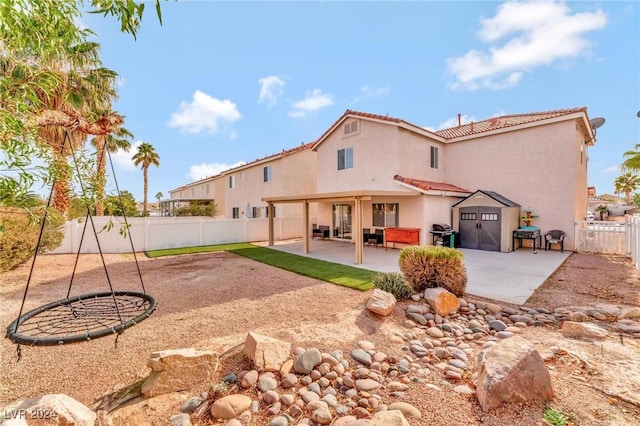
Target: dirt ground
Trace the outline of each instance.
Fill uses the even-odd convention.
[[[316,347],[324,352],[339,349],[350,351],[358,340],[369,340],[388,354],[402,354],[400,344],[389,342],[392,334],[407,331],[403,327],[405,302],[399,303],[392,316],[381,320],[364,309],[369,293],[356,291],[287,272],[228,253],[210,253],[186,256],[151,259],[137,255],[146,290],[158,300],[158,309],[150,318],[124,332],[115,347],[114,338],[106,337],[85,343],[43,348],[22,347],[22,361],[16,363],[16,347],[6,338],[0,344],[0,408],[17,399],[49,393],[65,393],[90,406],[104,394],[134,382],[147,374],[146,362],[152,351],[184,347],[212,348],[221,352],[243,342],[248,331],[255,331],[291,342],[295,346]],[[549,405],[570,415],[574,425],[640,425],[640,345],[637,339],[629,338],[621,341],[617,335],[599,342],[563,338],[554,328],[530,327],[521,334],[532,342],[545,358],[554,346],[562,348],[564,355],[547,358],[556,396]],[[551,309],[561,306],[590,306],[595,304],[640,305],[640,283],[629,260],[621,257],[580,254],[572,254],[532,297],[527,305]],[[504,405],[488,413],[482,412],[474,397],[459,395],[444,385],[439,393],[413,385],[406,399],[421,410],[424,417],[413,425],[542,425],[543,403]],[[72,255],[38,256],[24,311],[65,297],[74,259]],[[18,315],[30,264],[0,276],[0,323],[5,327]],[[108,289],[100,257],[92,255],[82,255],[71,294],[80,294]],[[141,290],[133,255],[106,255],[106,261],[114,289]],[[220,375],[246,367],[246,359],[237,351],[222,360]],[[177,412],[179,401],[156,408],[158,419],[166,419]],[[184,395],[182,400],[198,393],[197,389]],[[160,421],[149,424],[167,424]]]

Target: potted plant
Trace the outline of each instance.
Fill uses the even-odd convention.
[[[525,226],[530,227],[533,222],[535,219],[539,217],[539,216],[534,214],[532,210],[530,208],[524,210],[523,213],[520,218],[525,224]]]

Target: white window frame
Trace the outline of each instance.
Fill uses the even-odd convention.
[[[229,178],[229,188],[231,189],[235,188],[235,177],[234,175],[230,175]]]
[[[266,184],[266,182],[271,182],[272,180],[272,167],[270,166],[265,166],[263,169],[263,180]]]
[[[340,170],[353,169],[353,147],[346,147],[348,148],[339,149],[337,153],[337,169]],[[341,153],[342,155],[342,165],[341,162]]]
[[[434,169],[438,169],[439,151],[438,147],[434,146],[430,146],[430,167]]]
[[[240,212],[239,207],[232,207],[232,218],[237,219],[241,218],[240,217]]]
[[[399,227],[399,203],[372,203],[372,227]],[[381,224],[380,219],[383,219]],[[379,207],[382,206],[382,209]]]

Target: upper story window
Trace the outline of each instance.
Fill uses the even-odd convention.
[[[191,195],[192,197],[195,196],[195,187],[191,187]]]
[[[205,185],[205,193],[208,194],[210,193],[210,184],[208,183],[206,184]]]
[[[235,186],[235,176],[231,175],[230,177],[229,175],[229,188],[234,188]]]
[[[353,168],[353,147],[348,147],[350,148],[346,148],[338,150],[338,170],[349,169]]]
[[[436,169],[438,169],[438,147],[432,146],[430,148],[430,167]]]
[[[272,170],[271,166],[267,166],[263,168],[263,181],[266,182],[270,182],[272,179]]]

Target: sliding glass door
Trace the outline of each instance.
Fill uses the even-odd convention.
[[[352,239],[352,205],[348,204],[333,204],[333,237],[337,239]]]

